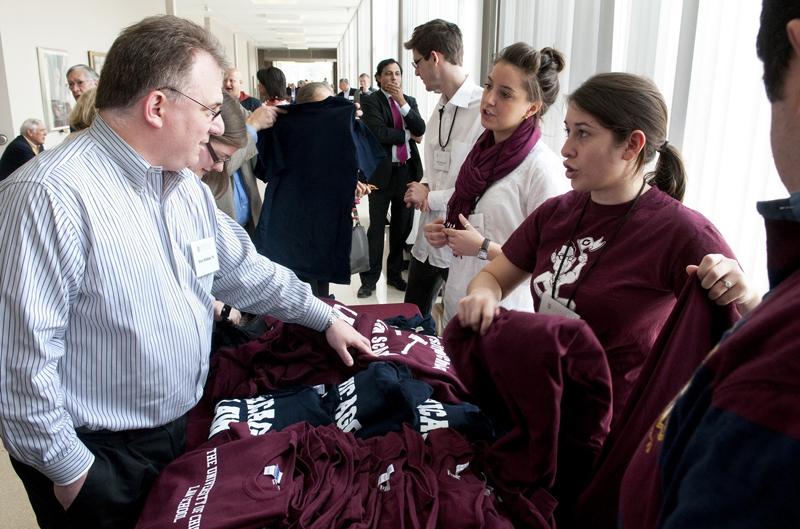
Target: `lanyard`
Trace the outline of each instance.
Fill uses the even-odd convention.
[[[644,180],[633,202],[612,233],[606,243],[600,250],[597,256],[592,262],[586,272],[580,275],[576,283],[573,291],[567,301],[566,306],[569,309],[576,295],[579,288],[584,280],[596,266],[607,249],[616,237],[631,215],[642,194],[644,187],[647,182]],[[555,293],[558,279],[560,275],[569,250],[576,235],[591,199],[590,192],[585,202],[578,220],[570,236],[564,245],[564,249],[558,269],[552,283],[552,287],[551,296],[555,299],[556,295]],[[575,256],[577,259],[577,247]]]
[[[457,112],[459,107],[456,106],[453,117],[448,134],[446,141],[442,145],[442,119],[445,107],[443,106],[439,108],[439,117],[440,119],[438,129],[438,143],[442,150],[446,148],[450,141],[451,136],[455,121],[457,116]]]

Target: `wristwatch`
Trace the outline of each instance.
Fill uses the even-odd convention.
[[[224,322],[225,322],[229,321],[229,316],[232,308],[229,304],[225,304],[222,309],[220,315],[220,320]]]
[[[477,257],[482,260],[488,260],[489,257],[488,252],[490,243],[490,239],[485,238],[477,254]]]
[[[333,325],[335,321],[341,318],[341,316],[335,308],[332,308],[330,313],[326,324],[322,332],[326,331]]]

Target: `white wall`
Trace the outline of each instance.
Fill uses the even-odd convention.
[[[22,2],[15,0],[0,0],[0,46],[2,50],[0,65],[0,131],[12,138],[16,136],[23,121],[28,118],[44,118],[44,113],[42,104],[36,46],[66,50],[69,55],[69,64],[88,63],[88,50],[106,52],[121,29],[147,16],[165,12],[165,0],[138,0],[134,2],[118,0],[83,0],[78,4],[54,0],[43,0],[36,2]],[[48,137],[46,146],[51,147],[61,142],[65,135],[52,133]]]

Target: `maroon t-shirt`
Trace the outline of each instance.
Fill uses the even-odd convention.
[[[588,193],[573,191],[546,201],[522,223],[503,246],[503,252],[515,266],[532,273],[531,288],[537,311],[544,291],[551,293],[556,275],[555,298],[564,304],[572,297],[571,308],[587,322],[605,349],[612,375],[614,417],[622,409],[645,358],[674,305],[686,278],[685,266],[698,263],[707,254],[717,252],[733,258],[733,253],[712,223],[657,188],[652,188],[642,195],[620,229],[620,224],[631,208],[632,202],[615,205],[601,205],[590,200]]]

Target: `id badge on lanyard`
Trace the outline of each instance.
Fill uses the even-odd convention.
[[[542,292],[540,304],[538,312],[540,314],[555,315],[565,317],[571,319],[581,319],[580,315],[575,312],[553,298],[549,292]]]
[[[450,168],[450,152],[442,150],[434,150],[434,169],[440,171],[444,172],[448,172]]]

